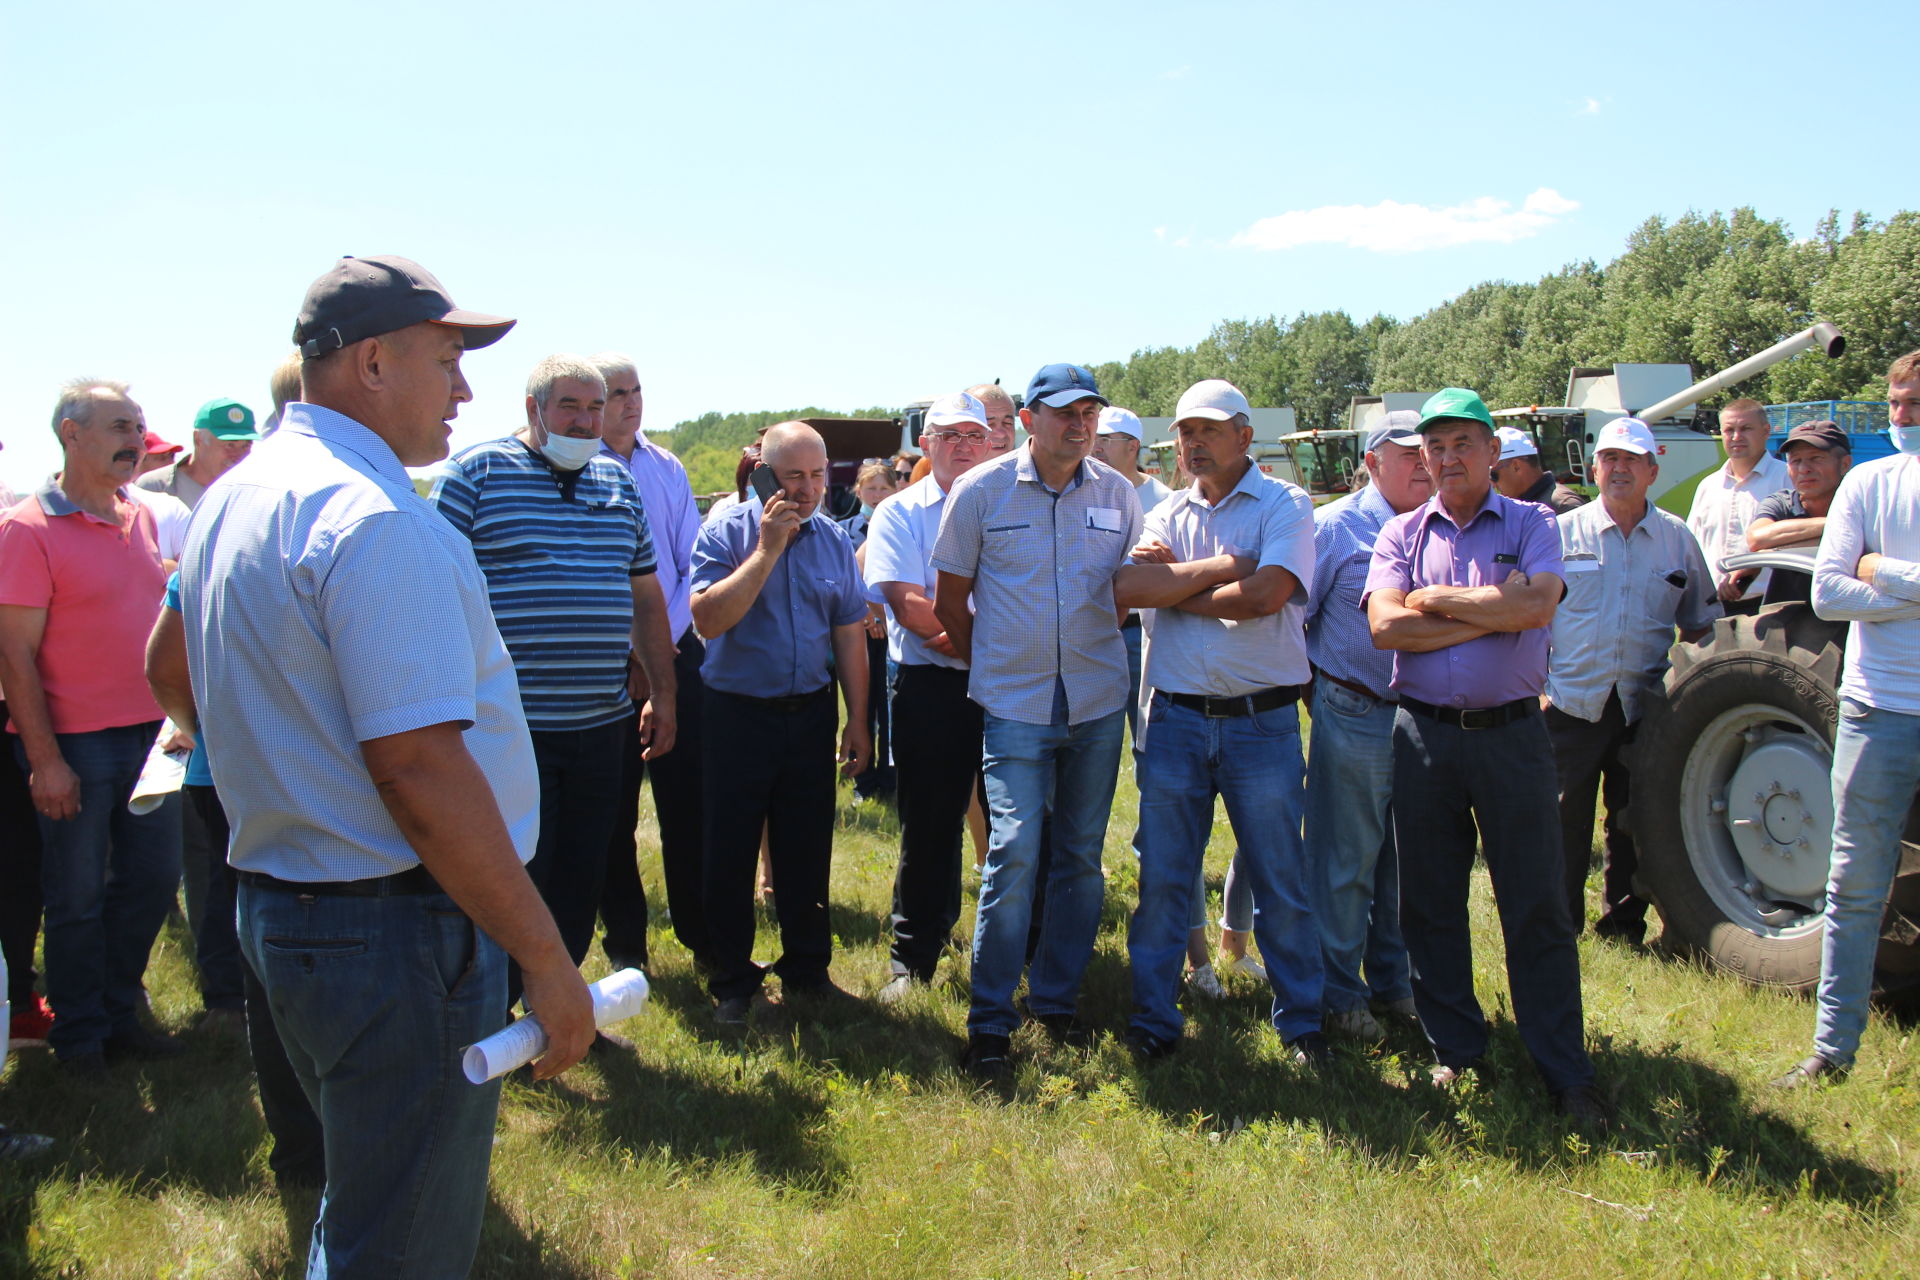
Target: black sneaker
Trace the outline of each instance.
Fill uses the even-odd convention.
[[[1557,1092],[1553,1096],[1555,1112],[1583,1127],[1605,1130],[1610,1126],[1610,1111],[1598,1089],[1591,1085],[1580,1085]]]
[[[1293,1063],[1316,1073],[1330,1065],[1334,1059],[1332,1050],[1324,1034],[1316,1031],[1306,1033],[1287,1043]]]
[[[104,1077],[108,1071],[105,1055],[98,1051],[86,1051],[58,1058],[57,1063],[60,1073],[65,1077],[73,1079],[92,1079]]]
[[[44,1154],[53,1147],[53,1139],[43,1135],[12,1130],[0,1124],[0,1161],[19,1162],[29,1160]]]
[[[1010,1041],[1009,1036],[986,1033],[969,1034],[967,1045],[961,1060],[961,1069],[977,1081],[988,1083],[1003,1080],[1011,1074],[1009,1057]]]
[[[153,1060],[174,1057],[186,1052],[186,1046],[176,1038],[151,1031],[137,1022],[113,1031],[104,1041],[103,1050],[108,1059],[132,1058]]]
[[[1145,1063],[1162,1060],[1175,1054],[1182,1047],[1179,1038],[1163,1038],[1139,1028],[1129,1028],[1125,1036],[1125,1044],[1136,1062]]]
[[[1083,1049],[1091,1046],[1097,1034],[1094,1028],[1079,1019],[1076,1014],[1064,1012],[1030,1015],[1032,1021],[1041,1026],[1053,1042],[1070,1048]]]
[[[716,1025],[724,1029],[745,1030],[748,1026],[752,1000],[752,996],[736,996],[719,1000],[715,1008],[713,1016]]]
[[[1813,1054],[1804,1059],[1783,1075],[1771,1081],[1772,1087],[1779,1089],[1800,1089],[1823,1083],[1833,1082],[1847,1075],[1847,1069],[1836,1065],[1819,1054]]]
[[[858,1012],[864,1008],[864,1001],[839,987],[830,980],[805,985],[783,984],[782,1001],[797,1014],[811,1018],[842,1016]]]

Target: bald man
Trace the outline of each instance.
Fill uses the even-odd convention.
[[[762,441],[762,463],[744,500],[702,529],[692,552],[691,615],[708,648],[701,672],[705,685],[705,902],[716,1023],[743,1029],[765,973],[751,958],[754,936],[753,882],[763,824],[767,832],[783,951],[775,965],[787,1003],[810,1013],[852,1000],[828,978],[832,936],[827,907],[837,760],[850,777],[868,765],[866,603],[850,540],[843,529],[818,513],[827,491],[827,452],[819,434],[801,422],[772,427]],[[835,757],[835,676],[843,691],[847,717]]]

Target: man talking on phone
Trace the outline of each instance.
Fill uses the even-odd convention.
[[[827,904],[836,794],[835,763],[850,777],[868,765],[866,603],[850,540],[838,524],[816,516],[827,489],[827,452],[820,435],[804,423],[787,421],[767,431],[748,497],[702,529],[692,552],[692,620],[708,646],[701,672],[705,685],[705,893],[715,1018],[722,1027],[744,1028],[766,971],[752,960],[754,932],[753,882],[763,826],[767,834],[783,950],[773,969],[781,979],[783,1000],[797,1012],[817,1015],[854,1000],[828,977],[832,935]],[[834,679],[844,695],[846,716],[836,756]]]

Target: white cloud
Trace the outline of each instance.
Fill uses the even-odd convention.
[[[1163,226],[1153,228],[1153,233],[1156,239],[1164,242],[1167,234],[1167,229]]]
[[[1582,115],[1598,115],[1602,109],[1602,104],[1600,100],[1592,97],[1587,97],[1578,113]]]
[[[1545,186],[1529,194],[1517,210],[1508,202],[1485,196],[1461,205],[1438,208],[1387,200],[1371,206],[1323,206],[1315,209],[1291,211],[1259,220],[1230,239],[1230,246],[1266,251],[1290,249],[1312,244],[1333,244],[1385,253],[1402,253],[1480,243],[1509,243],[1532,237],[1581,206]]]
[[[1192,70],[1191,64],[1185,64],[1161,73],[1160,78],[1168,80],[1174,80],[1186,77]]]

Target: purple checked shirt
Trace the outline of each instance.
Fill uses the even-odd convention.
[[[693,545],[702,524],[684,465],[671,453],[654,444],[642,433],[636,435],[632,458],[624,458],[608,446],[601,452],[627,468],[638,490],[652,534],[655,551],[655,570],[666,603],[670,636],[676,643],[692,625],[689,579]]]
[[[1564,577],[1560,542],[1551,510],[1538,504],[1509,499],[1491,490],[1486,503],[1463,529],[1446,514],[1438,496],[1386,523],[1376,543],[1361,607],[1375,590],[1394,589],[1409,593],[1422,586],[1498,586],[1517,568],[1530,575],[1543,571]],[[1489,708],[1543,692],[1548,668],[1550,628],[1542,627],[1515,633],[1495,633],[1427,653],[1394,652],[1392,687],[1400,694],[1445,707]]]

